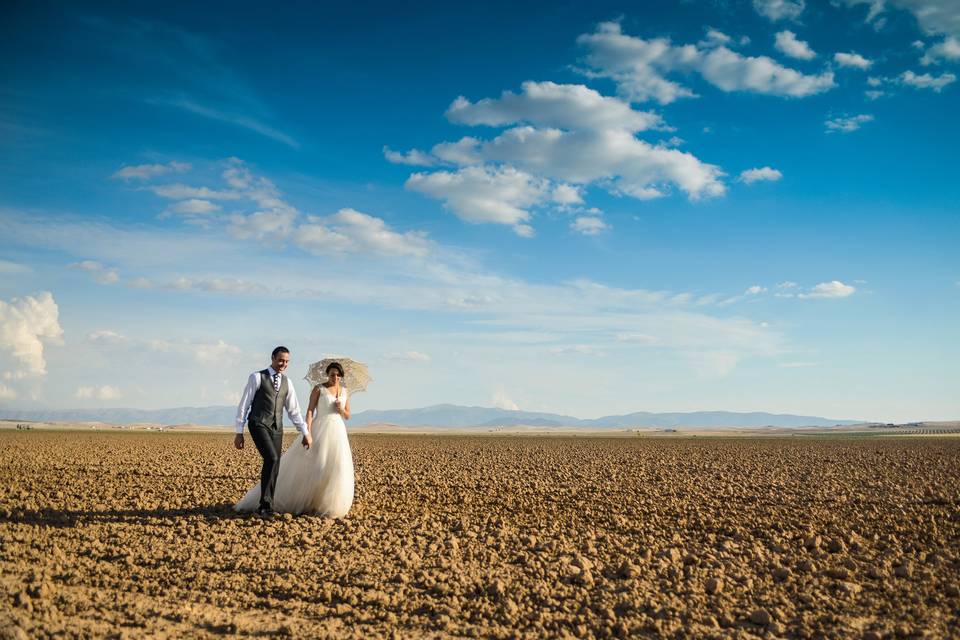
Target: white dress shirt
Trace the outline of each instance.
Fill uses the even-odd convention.
[[[257,371],[250,374],[239,404],[236,420],[236,433],[242,435],[254,397],[258,390],[261,382],[261,372]],[[302,435],[307,433],[307,426],[302,418],[297,397],[293,384],[288,380],[288,390],[285,403],[285,409],[290,419]],[[271,366],[267,370],[271,380],[276,372]],[[281,383],[286,376],[281,373]]]

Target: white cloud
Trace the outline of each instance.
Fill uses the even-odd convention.
[[[7,302],[0,299],[0,350],[10,353],[15,361],[14,365],[23,376],[42,376],[46,374],[46,362],[44,356],[44,343],[59,344],[62,339],[63,331],[59,324],[59,310],[51,292],[43,292],[34,297],[14,298]]]
[[[655,336],[645,334],[631,333],[618,333],[615,338],[618,343],[635,344],[646,346],[657,344],[658,340]]]
[[[386,354],[384,357],[389,360],[408,362],[428,362],[431,360],[430,356],[424,353],[416,351],[404,351],[406,352],[401,352]]]
[[[556,355],[579,355],[586,356],[603,357],[607,355],[605,352],[598,350],[595,346],[584,344],[574,344],[572,345],[557,346],[549,349],[549,353]]]
[[[266,211],[258,211],[250,215],[236,214],[230,216],[229,232],[239,239],[276,240],[287,238],[291,233],[294,227],[294,222],[298,214],[295,210],[270,210]]]
[[[190,216],[201,216],[215,213],[221,210],[221,206],[210,201],[194,198],[178,202],[167,208],[168,212],[175,214]]]
[[[839,281],[838,280],[820,283],[811,288],[808,292],[797,294],[797,298],[843,298],[851,295],[857,290],[851,285],[847,285]]]
[[[570,205],[583,204],[583,200],[580,188],[572,185],[562,183],[555,186],[552,193],[552,201],[561,205]]]
[[[382,256],[401,256],[424,257],[430,252],[430,244],[425,233],[415,231],[400,233],[391,230],[382,219],[352,209],[346,208],[327,218],[310,217],[309,222],[298,227],[296,233],[296,242],[302,248],[314,254],[342,254],[349,253],[374,254]]]
[[[945,87],[956,80],[956,76],[951,73],[944,73],[938,76],[933,76],[928,73],[918,75],[909,69],[896,78],[896,81],[901,84],[923,89],[931,89],[938,93]]]
[[[249,215],[237,214],[230,216],[228,230],[234,236],[243,239],[266,239],[279,240],[288,237],[294,228],[294,223],[299,214],[298,210],[286,202],[273,182],[263,176],[255,176],[242,160],[235,158],[229,158],[222,176],[229,186],[238,191],[257,206],[258,210]]]
[[[472,223],[493,223],[510,225],[518,235],[526,237],[532,235],[532,228],[527,224],[531,216],[528,209],[544,201],[549,193],[546,181],[511,167],[467,167],[454,172],[440,171],[432,173],[416,173],[410,176],[406,183],[407,188],[444,201],[444,206],[464,221]]]
[[[851,53],[839,52],[834,55],[834,61],[842,67],[850,67],[865,70],[871,67],[873,62],[856,53],[850,52]]]
[[[518,411],[519,407],[507,394],[504,389],[498,389],[493,393],[492,400],[493,407],[513,411]]]
[[[816,53],[812,49],[807,42],[797,39],[796,34],[788,29],[775,34],[775,48],[787,55],[791,57],[803,60],[810,60],[816,57]]]
[[[791,281],[782,281],[775,286],[779,289],[791,289],[795,288],[800,285],[796,283]]]
[[[188,99],[177,99],[173,100],[149,100],[149,103],[178,108],[203,117],[237,126],[254,132],[294,148],[300,148],[300,143],[289,135],[255,118],[245,114],[229,112],[207,106]]]
[[[437,163],[435,158],[429,154],[416,149],[403,153],[391,150],[388,146],[383,146],[384,157],[391,163],[418,166],[432,166]]]
[[[1,383],[0,384],[0,400],[12,400],[17,398],[17,394],[15,390]]]
[[[782,177],[782,173],[778,170],[765,166],[766,167],[749,169],[741,172],[738,179],[746,184],[752,184],[759,181],[779,181]]]
[[[126,165],[110,176],[115,179],[122,179],[126,181],[133,180],[147,180],[157,176],[173,172],[177,173],[181,173],[191,170],[191,164],[174,161],[169,162],[171,163],[162,164]]]
[[[774,22],[786,19],[792,20],[796,20],[804,10],[805,6],[805,0],[753,0],[753,7],[759,14]]]
[[[111,330],[99,330],[88,333],[87,338],[88,341],[94,344],[105,345],[117,345],[126,343],[128,341],[126,337],[118,332]]]
[[[745,290],[745,295],[757,295],[766,291],[766,288],[760,285],[754,285]]]
[[[861,114],[856,116],[846,117],[838,117],[826,120],[825,123],[828,133],[836,132],[849,133],[858,130],[862,124],[875,120],[873,116],[869,114]]]
[[[148,188],[157,195],[165,198],[179,200],[186,199],[221,200],[237,200],[243,198],[243,194],[237,191],[221,190],[216,190],[205,187],[196,187],[185,185],[181,183],[176,183],[167,185],[156,185]]]
[[[922,65],[927,66],[934,64],[939,64],[943,61],[947,61],[954,62],[960,60],[960,39],[953,36],[949,36],[927,49],[920,61]]]
[[[115,268],[109,268],[96,261],[88,260],[70,264],[70,268],[88,272],[98,284],[115,284],[120,280],[118,272]]]
[[[473,137],[466,136],[455,142],[443,142],[436,145],[432,148],[432,154],[441,161],[458,166],[465,166],[482,164],[483,160],[477,150],[481,141]]]
[[[570,227],[574,232],[589,236],[597,235],[610,228],[600,217],[590,215],[576,217],[571,223]]]
[[[11,275],[27,273],[31,271],[30,267],[19,263],[0,259],[0,274],[7,275]]]
[[[913,14],[922,30],[929,35],[940,34],[946,34],[960,37],[960,4],[953,0],[844,0],[847,5],[867,4],[869,8],[865,20],[879,29],[883,27],[885,23],[884,13],[891,7],[909,11]]]
[[[217,342],[209,344],[197,344],[192,346],[192,354],[198,363],[205,365],[217,365],[222,366],[235,363],[239,361],[242,352],[239,347],[227,343],[222,340],[217,340]]]
[[[577,184],[598,183],[610,191],[640,199],[650,199],[665,196],[675,184],[693,200],[723,195],[726,189],[721,180],[723,173],[718,167],[703,162],[690,153],[665,147],[652,145],[623,130],[606,130],[564,131],[556,129],[536,129],[532,127],[515,127],[482,144],[478,151],[487,161],[508,163],[530,173],[542,175],[554,180]]]
[[[725,46],[730,44],[734,41],[730,36],[716,29],[709,28],[704,39],[697,44],[702,47]]]
[[[864,93],[865,97],[871,100],[876,100],[886,95],[886,92],[879,90],[866,90]]]
[[[121,398],[122,394],[119,388],[109,385],[104,385],[99,387],[87,386],[78,387],[74,394],[74,398],[83,399],[111,400]]]
[[[619,92],[632,101],[641,102],[653,99],[665,105],[684,97],[695,97],[693,91],[667,78],[668,74],[697,72],[709,83],[726,92],[743,91],[776,96],[803,97],[827,91],[835,86],[832,71],[826,71],[819,75],[807,75],[783,66],[766,56],[744,56],[725,47],[699,48],[695,45],[674,46],[669,39],[659,38],[648,40],[623,34],[619,23],[608,22],[600,24],[594,33],[581,35],[577,41],[589,49],[587,60],[596,76],[613,78],[617,83]]]
[[[615,98],[606,97],[583,85],[561,84],[550,82],[529,82],[523,82],[521,95],[505,90],[499,99],[486,98],[476,103],[471,103],[461,96],[454,101],[445,114],[451,122],[472,125],[500,126],[517,123],[527,123],[541,127],[567,129],[623,130],[634,132],[667,128],[660,115],[652,112],[635,111],[625,102]]]

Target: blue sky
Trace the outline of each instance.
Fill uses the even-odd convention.
[[[957,419],[960,294],[960,189],[956,176],[960,7],[950,0],[749,0],[688,2],[503,4],[472,8],[447,3],[259,6],[254,4],[14,4],[0,31],[0,406],[29,408],[206,406],[236,401],[245,378],[279,342],[291,347],[294,375],[330,352],[368,361],[376,381],[353,408],[407,408],[444,402],[562,412],[585,418],[641,410],[761,410],[880,420]]]

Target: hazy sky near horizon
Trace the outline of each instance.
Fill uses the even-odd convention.
[[[960,4],[950,0],[692,0],[677,2],[349,4],[7,3],[0,47],[0,408],[171,407],[234,403],[250,371],[264,367],[277,343],[292,349],[291,375],[299,381],[309,363],[331,353],[367,361],[376,381],[352,408],[409,408],[446,402],[556,412],[587,418],[635,411],[752,410],[882,420],[959,419],[960,193],[955,150],[960,142]]]

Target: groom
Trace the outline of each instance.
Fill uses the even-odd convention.
[[[263,460],[261,475],[261,494],[258,515],[269,517],[274,515],[273,500],[282,448],[282,417],[284,408],[291,420],[303,435],[302,445],[308,449],[312,443],[311,434],[301,415],[294,387],[283,373],[289,364],[289,350],[282,345],[273,349],[271,367],[250,374],[239,404],[236,420],[235,448],[240,449],[244,447],[244,424],[246,424],[256,447]]]

